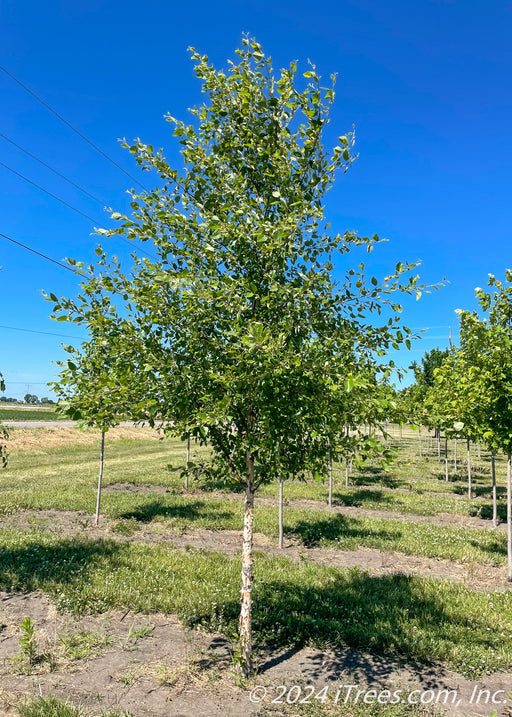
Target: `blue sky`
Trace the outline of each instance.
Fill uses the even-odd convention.
[[[474,308],[473,288],[485,285],[488,271],[501,276],[508,266],[512,207],[509,175],[512,164],[512,52],[512,2],[508,0],[378,0],[326,0],[322,3],[229,1],[184,3],[89,0],[83,3],[4,0],[0,5],[1,65],[37,94],[131,174],[140,177],[131,157],[117,142],[119,137],[138,138],[163,148],[174,164],[180,162],[164,113],[185,119],[186,109],[203,99],[186,49],[190,44],[224,67],[246,31],[257,38],[278,68],[298,59],[305,71],[309,57],[323,76],[338,72],[337,93],[328,140],[355,127],[359,159],[328,195],[327,214],[337,232],[350,229],[366,235],[376,233],[389,240],[370,255],[371,269],[382,276],[399,261],[422,259],[421,279],[430,284],[446,278],[451,282],[437,293],[405,303],[404,321],[413,328],[428,328],[421,343],[393,358],[405,366],[434,346],[446,346],[450,325],[457,332],[456,308]],[[7,382],[7,396],[50,395],[44,384],[56,375],[55,361],[65,356],[60,346],[84,335],[80,328],[48,319],[52,307],[41,299],[41,289],[64,295],[77,294],[76,276],[0,238],[0,368]],[[92,261],[97,240],[92,226],[112,223],[102,208],[0,137],[0,161],[89,215],[94,222],[80,216],[0,166],[0,232],[58,260],[70,257]],[[0,71],[1,133],[73,180],[115,210],[127,210],[127,190],[134,182],[105,160],[4,73]],[[112,248],[123,257],[127,248],[116,243]]]

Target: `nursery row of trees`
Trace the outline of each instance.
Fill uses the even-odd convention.
[[[503,451],[507,457],[507,504],[509,580],[512,580],[512,499],[511,476],[512,428],[512,270],[506,270],[504,282],[489,274],[488,290],[477,288],[475,294],[482,313],[459,310],[460,322],[460,346],[444,352],[436,349],[425,357],[422,368],[416,366],[416,383],[403,392],[400,398],[400,408],[410,421],[442,432],[449,438],[463,437],[467,441],[468,469],[468,496],[472,497],[469,441],[485,444],[491,452],[494,512],[494,524],[496,524],[496,498],[495,451]]]

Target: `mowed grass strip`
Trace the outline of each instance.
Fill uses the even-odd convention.
[[[256,643],[299,647],[305,645],[323,648],[347,645],[427,663],[441,663],[473,678],[488,672],[512,668],[512,592],[482,594],[450,582],[406,576],[371,577],[357,569],[339,570],[304,561],[300,563],[281,557],[256,554],[253,612]],[[0,588],[17,592],[39,590],[51,596],[61,609],[80,614],[89,612],[102,613],[112,608],[124,608],[145,613],[160,612],[176,614],[184,623],[229,635],[236,629],[239,610],[240,559],[205,550],[176,551],[170,546],[81,539],[67,540],[41,530],[21,531],[0,529]]]
[[[96,445],[67,445],[45,448],[43,432],[36,448],[13,451],[8,469],[0,472],[0,512],[6,504],[35,507],[88,510],[98,470],[99,450],[99,436]],[[137,485],[157,485],[178,492],[183,491],[183,480],[178,469],[185,464],[185,443],[175,439],[161,441],[149,438],[110,440],[107,433],[104,485],[127,482]],[[436,494],[426,490],[425,482],[431,491],[446,487],[463,493],[466,489],[464,484],[454,484],[441,481],[409,481],[408,485],[417,487],[417,492],[403,492],[383,486],[378,487],[370,481],[368,486],[343,488],[338,480],[334,487],[334,500],[337,504],[371,509],[388,510],[420,515],[436,515],[440,513],[449,513],[490,518],[492,514],[492,503],[487,500]],[[327,501],[327,486],[324,482],[286,482],[285,498]],[[197,493],[232,491],[235,487],[229,481],[213,483],[200,479],[190,481],[190,491]],[[277,498],[277,485],[261,487],[258,495]],[[192,446],[193,459],[208,459],[209,449]],[[504,521],[506,508],[502,498],[498,514]],[[388,475],[379,469],[382,480],[392,480]],[[375,471],[368,469],[368,475],[373,476]],[[499,487],[499,492],[504,494],[504,488]],[[491,488],[482,486],[488,492]]]
[[[194,527],[215,530],[239,530],[242,524],[243,500],[211,499],[200,494],[189,496],[180,496],[182,482],[177,473],[167,470],[168,465],[180,465],[184,447],[181,442],[166,442],[126,439],[110,444],[105,473],[106,484],[119,481],[161,484],[166,476],[170,493],[160,494],[136,494],[126,491],[104,492],[102,509],[109,517],[134,519],[143,522],[162,521],[172,530],[186,530]],[[360,518],[322,511],[287,508],[285,512],[285,529],[287,537],[296,539],[306,546],[333,547],[346,550],[367,547],[428,557],[487,563],[497,565],[504,564],[506,555],[505,537],[500,533],[459,527],[439,526],[382,518]],[[96,451],[90,446],[63,446],[39,455],[19,454],[6,470],[0,472],[0,512],[7,514],[23,509],[38,510],[48,509],[71,510],[92,514],[95,504],[95,487],[98,463]],[[256,514],[256,530],[272,537],[277,535],[277,508],[260,504]],[[391,508],[393,504],[389,500],[385,503]]]
[[[285,538],[296,540],[305,547],[336,548],[340,550],[353,550],[359,548],[373,548],[405,554],[495,565],[506,563],[506,537],[503,533],[458,527],[440,526],[395,519],[373,518],[361,518],[322,511],[286,508],[284,520]],[[103,512],[110,518],[142,523],[160,523],[169,530],[181,532],[194,529],[223,530],[240,530],[242,525],[243,500],[205,499],[168,494],[150,495],[117,492],[104,495]],[[34,511],[51,507],[58,509],[77,509],[92,515],[95,497],[92,492],[81,500],[71,490],[65,495],[57,495],[53,500],[39,499],[28,500],[20,495],[18,500]],[[277,507],[259,504],[255,513],[255,530],[273,538],[277,536]],[[8,503],[4,507],[5,514],[19,509],[19,503],[10,509]]]

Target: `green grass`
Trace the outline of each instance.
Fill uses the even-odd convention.
[[[442,663],[470,677],[512,667],[512,592],[487,595],[447,581],[403,576],[372,577],[358,569],[340,570],[304,561],[297,563],[285,558],[256,554],[253,618],[256,644],[299,647],[307,644],[322,649],[347,645],[430,664]],[[17,592],[39,590],[50,595],[60,608],[80,614],[87,612],[101,613],[114,608],[151,613],[155,611],[176,614],[185,624],[231,635],[236,628],[239,610],[240,559],[205,550],[176,551],[170,545],[121,544],[111,541],[65,540],[43,531],[18,531],[2,529],[0,533],[0,588]]]
[[[91,713],[81,706],[76,706],[68,700],[64,701],[54,696],[41,696],[36,698],[30,698],[17,707],[20,717],[91,717]],[[100,716],[97,712],[95,717],[133,717],[132,713],[128,712],[119,712],[115,710],[102,711]]]
[[[330,717],[334,715],[342,717],[424,717],[443,714],[437,708],[431,707],[403,704],[384,705],[380,704],[333,705],[331,700],[323,704],[319,702],[313,702],[309,704],[281,704],[268,707],[258,711],[257,716],[262,717],[290,716],[297,717]],[[56,697],[49,696],[29,699],[19,708],[21,717],[134,717],[131,712],[120,712],[112,710],[93,715],[80,707],[76,707],[69,701],[64,702]],[[331,685],[331,693],[335,694],[335,685]],[[404,689],[402,694],[406,694],[408,690]]]
[[[168,470],[168,465],[177,466],[184,459],[184,445],[177,441],[159,441],[124,439],[107,444],[105,483],[128,482],[153,485],[167,485],[169,493],[134,493],[126,491],[104,492],[101,511],[111,518],[124,520],[115,530],[122,531],[124,523],[131,529],[142,522],[163,521],[171,530],[184,530],[194,527],[216,530],[238,530],[242,523],[242,500],[222,499],[199,490],[189,497],[181,496],[182,482],[176,473]],[[287,508],[285,512],[285,534],[307,546],[334,547],[347,550],[366,547],[434,558],[481,562],[499,565],[505,562],[506,549],[505,538],[501,532],[414,523],[410,521],[368,517],[364,518],[297,508]],[[96,446],[74,446],[49,449],[46,453],[31,454],[25,451],[15,456],[6,470],[0,472],[0,512],[11,513],[23,509],[51,509],[80,511],[90,514],[94,511],[98,455]],[[338,488],[334,495],[338,501],[367,506],[420,512],[429,509],[447,510],[450,499],[460,514],[482,509],[482,501],[441,497],[433,506],[428,496],[419,497],[413,494]],[[273,537],[277,535],[277,508],[259,504],[256,513],[256,530]],[[286,496],[320,495],[326,489],[320,484],[286,484]]]
[[[56,413],[55,409],[47,408],[36,409],[27,407],[10,407],[8,408],[0,407],[0,421],[4,421],[8,420],[15,421],[43,421],[66,420],[66,417]]]

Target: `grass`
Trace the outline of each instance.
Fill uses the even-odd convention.
[[[474,476],[474,491],[481,496],[471,500],[466,498],[466,484],[464,480],[452,480],[448,483],[438,478],[411,477],[411,468],[415,446],[405,442],[400,459],[388,474],[372,466],[356,470],[350,480],[360,485],[344,488],[344,472],[335,464],[334,501],[339,504],[372,509],[391,510],[420,515],[436,515],[440,513],[490,517],[492,512],[490,498],[490,480],[488,476]],[[52,494],[58,496],[59,504],[54,507],[65,509],[89,510],[91,491],[96,479],[99,453],[99,438],[97,444],[45,447],[44,438],[39,440],[36,450],[32,436],[27,448],[12,450],[9,468],[0,474],[0,503],[18,504],[23,507],[51,507]],[[177,440],[122,439],[114,442],[107,433],[105,485],[128,482],[140,486],[148,485],[161,486],[175,492],[182,492],[184,483],[175,469],[185,464],[185,445]],[[307,483],[288,482],[285,487],[285,497],[289,500],[303,499],[327,501],[327,484],[312,481]],[[201,480],[190,482],[190,492],[203,495],[213,491],[233,490],[234,486],[228,482],[213,485]],[[277,486],[273,485],[261,488],[260,496],[277,497]],[[500,486],[501,504],[499,508],[500,518],[505,519],[504,488]],[[18,480],[23,480],[24,488],[19,502],[14,489]],[[422,463],[415,462],[414,472],[425,473],[426,457]],[[207,456],[208,450],[194,448],[195,456]],[[9,492],[8,500],[2,501],[2,489]],[[22,433],[24,429],[13,429]]]
[[[217,493],[204,493],[199,482],[191,495],[183,495],[182,482],[168,467],[177,467],[184,460],[184,444],[178,441],[159,441],[143,439],[123,439],[107,444],[105,486],[128,482],[145,486],[163,486],[168,492],[160,493],[120,491],[104,492],[102,512],[118,522],[114,527],[117,532],[131,534],[143,523],[161,522],[172,530],[182,531],[192,527],[214,530],[238,530],[242,521],[242,500],[228,499]],[[285,510],[285,529],[287,537],[295,539],[307,546],[334,547],[347,550],[365,547],[435,558],[478,562],[499,565],[505,563],[506,545],[503,533],[461,527],[441,526],[382,518],[349,516],[323,511],[292,507]],[[14,454],[7,469],[0,473],[0,513],[9,514],[24,509],[36,511],[46,509],[81,511],[90,514],[94,511],[98,455],[96,445],[71,445],[51,448],[35,455],[26,450]],[[390,490],[348,489],[335,488],[334,498],[341,504],[420,513],[452,512],[461,515],[491,509],[483,500],[394,492]],[[272,538],[277,535],[277,510],[273,506],[257,505],[256,529]],[[316,483],[306,484],[290,483],[285,486],[286,497],[322,497],[326,487]],[[277,489],[272,485],[262,495],[271,495]]]
[[[347,645],[430,664],[440,662],[470,677],[512,667],[512,592],[486,594],[472,591],[459,584],[425,578],[402,576],[372,577],[358,569],[340,570],[303,561],[298,563],[282,557],[257,554],[254,594],[254,619],[255,641],[260,644],[297,647],[308,645],[323,648]],[[168,545],[120,544],[113,541],[65,540],[43,531],[0,531],[0,588],[16,592],[39,590],[51,596],[59,608],[76,614],[105,612],[115,607],[145,613],[161,612],[178,615],[185,624],[231,635],[236,628],[239,610],[239,557],[227,557],[219,552],[202,550],[176,551]]]
[[[108,433],[104,482],[113,489],[104,492],[102,510],[112,521],[115,533],[134,537],[134,541],[87,540],[85,529],[71,540],[37,527],[39,509],[75,510],[91,516],[94,509],[100,443],[45,446],[43,432],[35,445],[13,449],[8,469],[0,472],[0,513],[9,514],[25,509],[34,511],[32,530],[0,529],[0,588],[16,592],[39,590],[51,596],[59,608],[76,613],[104,612],[112,608],[177,614],[185,624],[231,635],[236,630],[239,608],[240,558],[204,550],[177,551],[168,544],[148,545],[137,541],[137,530],[146,524],[181,532],[196,528],[239,531],[242,521],[243,499],[233,494],[233,485],[193,481],[187,494],[176,469],[184,463],[185,445],[180,441],[142,438],[111,440]],[[512,666],[512,592],[485,594],[448,581],[402,576],[372,577],[358,569],[341,570],[313,563],[257,554],[254,623],[256,641],[259,645],[334,647],[348,645],[419,663],[444,664],[471,678]],[[307,547],[333,547],[343,550],[365,547],[428,557],[498,565],[505,564],[506,544],[502,531],[481,530],[380,517],[348,515],[320,509],[288,506],[285,511],[285,536]],[[443,468],[433,453],[416,462],[417,442],[403,433],[398,463],[387,473],[371,465],[352,471],[350,488],[344,486],[344,467],[336,465],[334,499],[337,505],[423,515],[490,515],[488,457],[484,452],[474,477],[475,499],[466,499],[463,475],[444,480]],[[326,501],[326,483],[286,483],[286,499]],[[261,503],[256,508],[255,529],[274,539],[277,535],[277,507]],[[75,641],[68,635],[70,660],[74,651],[95,651],[102,648],[79,634]],[[417,713],[402,706],[379,707],[378,713],[398,717]],[[312,712],[306,704],[292,713],[322,717],[331,714],[325,706],[315,705]],[[276,498],[276,485],[263,488],[261,497]],[[352,706],[346,716],[359,717],[358,706]],[[372,707],[364,704],[364,714],[373,714]]]
[[[340,550],[352,550],[360,548],[372,548],[411,555],[496,565],[506,564],[506,535],[502,532],[460,527],[442,526],[383,518],[362,518],[312,509],[287,508],[284,517],[285,536],[307,547],[334,547]],[[119,492],[104,495],[102,512],[118,522],[113,525],[114,532],[127,535],[134,533],[141,524],[162,524],[169,530],[181,533],[192,528],[211,530],[240,530],[242,523],[243,502],[239,500],[192,498],[172,494],[154,495]],[[17,504],[4,504],[3,513],[11,513],[24,507],[34,511],[33,522],[37,526],[37,510],[48,508],[93,512],[94,494],[91,487],[85,495],[70,485],[56,496],[43,493],[37,498],[21,490],[16,498]],[[258,505],[255,514],[255,530],[272,538],[277,536],[277,507]]]
[[[91,713],[81,706],[76,706],[68,700],[64,701],[54,696],[41,696],[36,698],[30,698],[17,707],[20,717],[92,717]],[[96,714],[94,717],[135,717],[129,712],[119,712],[115,710],[101,711],[101,715]]]
[[[281,704],[265,708],[258,712],[258,717],[274,717],[278,716],[303,717],[330,717],[334,714],[338,717],[431,717],[443,714],[434,707],[413,705],[402,703],[390,705],[374,704],[334,705],[334,699],[322,702],[313,702],[309,704]],[[19,709],[20,717],[134,717],[131,712],[120,712],[113,710],[93,715],[82,708],[74,706],[71,702],[61,700],[52,696],[29,699]]]
[[[17,407],[7,407],[9,408],[0,407],[0,421],[4,420],[21,421],[45,421],[66,420],[66,417],[59,414],[53,408],[34,408],[22,406]]]
[[[112,645],[112,640],[110,636],[101,634],[90,630],[80,630],[75,632],[66,634],[59,635],[59,639],[63,647],[64,655],[68,660],[81,660],[102,654],[108,646]]]

